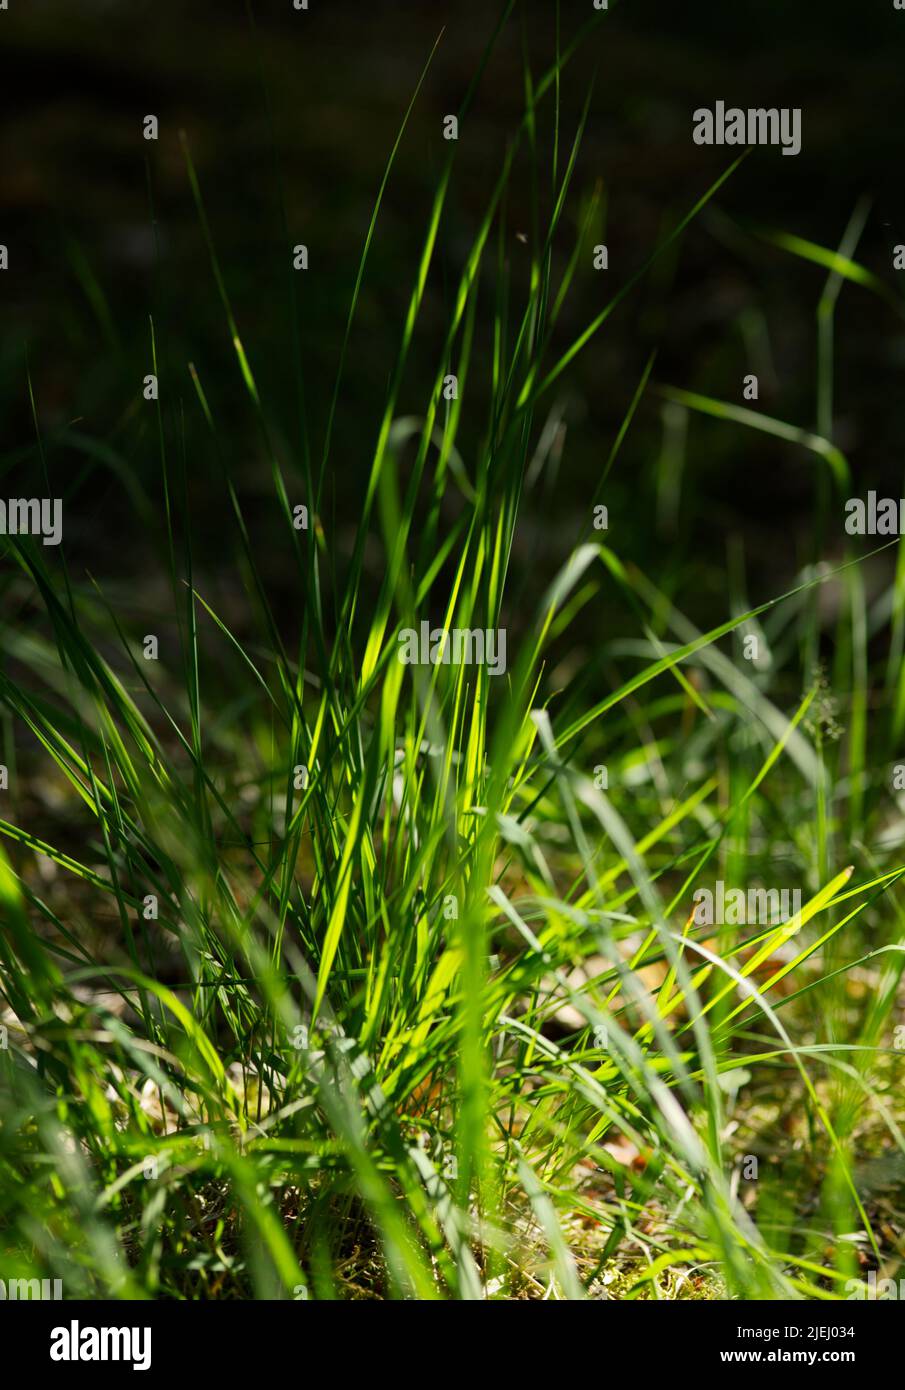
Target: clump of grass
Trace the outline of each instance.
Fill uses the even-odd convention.
[[[890,622],[901,640],[902,576],[869,607],[851,557],[834,574],[804,570],[790,592],[752,606],[736,569],[726,620],[700,633],[658,583],[592,531],[599,485],[589,488],[586,532],[564,553],[535,613],[520,612],[511,557],[525,495],[550,466],[555,384],[734,169],[727,170],[573,340],[562,342],[557,318],[588,253],[583,223],[564,251],[586,102],[567,148],[561,79],[584,32],[536,79],[525,64],[525,109],[450,299],[432,388],[415,413],[405,387],[456,161],[453,145],[439,179],[380,416],[355,539],[342,557],[322,518],[346,357],[396,143],[367,230],[324,433],[299,448],[312,527],[295,530],[283,447],[235,317],[188,143],[185,162],[241,382],[269,461],[278,516],[272,539],[292,557],[305,605],[292,643],[272,604],[202,368],[182,363],[182,385],[156,405],[166,555],[180,659],[154,666],[103,591],[21,537],[5,540],[17,570],[6,592],[36,616],[4,626],[0,699],[15,733],[19,770],[51,788],[55,839],[2,819],[10,855],[0,860],[0,987],[9,1047],[0,1054],[0,1267],[11,1274],[62,1277],[70,1297],[830,1297],[867,1262],[891,1257],[857,1180],[857,1149],[902,1148],[888,1057],[903,960],[897,834],[882,778],[901,723],[901,682],[890,668],[884,694],[893,715],[867,738],[868,637]],[[252,637],[238,633],[196,576],[185,458],[201,447],[213,450],[231,509]],[[790,924],[708,929],[692,923],[692,892],[703,876],[805,883],[804,906]],[[504,677],[474,665],[403,666],[397,634],[429,617],[444,628],[508,629],[510,662]],[[674,406],[766,431],[815,454],[828,507],[848,472],[824,408],[820,434],[664,386]],[[491,248],[509,237],[506,195],[521,152],[535,173],[527,284]],[[580,617],[600,594],[627,614],[635,633],[608,646],[560,683]],[[842,594],[833,640],[834,740],[823,736],[828,677],[800,680],[825,640],[815,594],[826,583]],[[774,658],[767,671],[738,659],[737,636],[757,624]],[[613,469],[652,380],[648,362],[604,469]],[[541,194],[541,120],[553,128],[550,197]],[[364,557],[377,536],[384,547],[380,585],[369,584]],[[151,323],[150,359],[167,387],[163,348]],[[738,1179],[744,1153],[760,1160],[755,1188]]]

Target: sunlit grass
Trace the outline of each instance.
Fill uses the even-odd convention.
[[[858,1140],[867,1131],[871,1155],[902,1149],[894,1035],[902,956],[901,814],[888,784],[905,702],[899,670],[874,670],[867,643],[888,627],[902,653],[904,572],[868,604],[857,559],[802,570],[792,588],[752,605],[740,571],[726,581],[726,617],[706,633],[694,627],[668,574],[641,571],[593,528],[593,510],[648,392],[713,418],[700,428],[757,429],[811,453],[826,522],[849,480],[824,402],[818,432],[657,380],[651,358],[587,496],[587,524],[531,612],[513,600],[513,546],[526,493],[551,460],[539,452],[550,394],[657,260],[741,165],[732,164],[569,342],[555,323],[588,249],[571,188],[588,107],[569,118],[559,82],[584,31],[536,78],[525,68],[525,110],[453,291],[429,397],[415,405],[405,389],[456,161],[453,143],[436,188],[379,419],[362,423],[373,442],[354,543],[340,556],[320,514],[328,478],[343,466],[331,449],[360,292],[398,144],[381,181],[354,284],[324,433],[297,446],[312,524],[296,531],[282,445],[233,309],[204,202],[204,176],[184,141],[186,168],[241,388],[268,458],[276,507],[272,542],[293,559],[303,604],[293,633],[274,611],[203,365],[184,363],[178,409],[163,391],[156,407],[165,545],[179,660],[146,662],[139,630],[96,585],[22,538],[7,538],[10,613],[27,597],[41,617],[4,623],[0,699],[30,768],[54,790],[59,843],[3,817],[9,857],[0,861],[0,988],[9,1047],[0,1054],[0,1272],[62,1276],[67,1295],[179,1297],[837,1297],[864,1262],[895,1260],[860,1188]],[[228,542],[257,629],[253,641],[237,634],[195,573],[185,473],[191,449],[212,450],[236,526]],[[712,879],[800,886],[804,907],[785,925],[695,926],[693,890]],[[429,617],[434,626],[509,631],[509,667],[401,664],[397,634]],[[537,174],[530,270],[523,285],[501,255],[508,185],[526,148]],[[597,599],[631,618],[634,636],[606,642],[606,666],[581,660],[580,621]],[[861,288],[877,288],[852,258],[788,238],[780,244]],[[742,657],[741,637],[759,632],[773,660],[762,668]],[[825,627],[815,598],[825,585],[838,597],[834,628]],[[555,131],[552,169],[540,167],[539,123]],[[365,553],[382,545],[381,584],[367,578]],[[160,327],[150,323],[148,358],[161,373]],[[739,1179],[743,1155],[759,1158],[757,1181]]]

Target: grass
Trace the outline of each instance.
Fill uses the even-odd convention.
[[[833,307],[845,281],[857,293],[888,290],[853,259],[866,212],[857,210],[838,254],[788,236],[773,243],[831,273],[820,304],[816,431],[658,380],[650,358],[587,500],[586,522],[535,606],[513,553],[521,514],[557,467],[558,390],[571,366],[742,163],[731,164],[572,339],[559,332],[559,313],[589,266],[599,190],[571,225],[580,142],[590,103],[570,118],[561,80],[599,15],[536,76],[524,60],[524,112],[450,294],[427,398],[413,403],[407,385],[455,168],[455,142],[440,173],[374,435],[355,536],[344,550],[329,529],[328,498],[343,476],[331,444],[362,290],[397,152],[431,64],[420,77],[380,184],[351,296],[335,381],[318,436],[306,391],[298,275],[291,271],[298,428],[281,428],[237,323],[188,141],[184,158],[237,375],[274,490],[269,547],[280,547],[304,598],[294,625],[274,610],[225,426],[202,364],[173,361],[152,315],[147,353],[161,396],[141,406],[159,451],[157,523],[178,639],[168,659],[145,659],[145,627],[97,583],[26,537],[5,538],[2,704],[12,807],[35,806],[26,789],[41,786],[46,830],[2,816],[0,963],[0,1275],[62,1278],[67,1296],[137,1298],[836,1298],[869,1267],[893,1275],[901,1262],[901,1216],[873,1164],[905,1164],[896,1033],[903,964],[902,809],[890,785],[905,708],[901,670],[905,579],[901,558],[869,598],[854,552],[828,564],[819,545],[787,591],[753,604],[739,550],[720,574],[726,617],[702,632],[680,606],[688,562],[640,568],[592,518],[630,443],[636,413],[665,398],[669,467],[658,471],[652,508],[674,516],[689,481],[689,412],[713,417],[701,429],[758,430],[811,457],[824,538],[841,518],[850,465],[833,441]],[[189,462],[206,450],[234,518],[227,546],[244,587],[240,625],[219,610],[195,569]],[[397,634],[425,619],[445,628],[507,628],[509,667],[400,664]],[[716,881],[802,888],[802,908],[785,924],[697,925],[693,892]],[[534,208],[526,277],[510,268],[507,193],[526,163]],[[30,377],[36,463],[53,497],[58,439],[44,440]],[[594,656],[587,645],[603,607],[621,617]],[[365,562],[376,537],[383,548],[377,586]],[[100,284],[84,287],[115,334]],[[769,657],[746,660],[742,640],[754,634]],[[310,529],[294,529],[298,492],[309,507]],[[463,132],[485,64],[458,111]],[[486,52],[512,16],[507,3]]]

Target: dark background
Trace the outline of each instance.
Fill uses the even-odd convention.
[[[65,495],[65,551],[76,575],[87,567],[151,612],[161,599],[162,494],[155,411],[140,396],[150,361],[149,313],[155,317],[167,448],[185,452],[196,560],[222,602],[238,601],[230,514],[186,365],[198,365],[278,607],[291,612],[297,579],[284,548],[270,544],[278,518],[260,435],[236,366],[177,136],[186,130],[235,316],[256,375],[293,502],[305,501],[286,245],[307,243],[311,267],[296,283],[311,449],[318,458],[345,318],[374,196],[406,106],[437,35],[443,35],[398,155],[377,228],[350,348],[321,516],[338,567],[349,551],[434,188],[446,152],[441,119],[458,108],[499,12],[488,0],[430,4],[316,0],[301,14],[286,0],[257,0],[253,29],[243,0],[13,0],[0,18],[4,116],[0,125],[0,239],[10,247],[10,269],[0,276],[0,460],[11,497],[39,476],[25,372],[29,362],[52,482]],[[536,435],[553,405],[564,405],[568,427],[559,471],[526,494],[516,551],[529,590],[553,576],[588,513],[601,468],[651,349],[659,350],[652,380],[741,403],[742,376],[759,373],[762,411],[810,429],[815,425],[816,307],[827,273],[765,243],[750,228],[782,229],[835,249],[859,197],[871,198],[871,212],[856,258],[897,289],[891,248],[905,237],[902,124],[905,17],[887,0],[858,4],[801,0],[709,0],[691,5],[620,0],[569,65],[562,86],[561,168],[594,73],[591,113],[553,264],[565,266],[590,190],[603,181],[610,268],[605,277],[583,262],[555,337],[561,352],[737,153],[694,145],[691,112],[714,102],[802,107],[802,154],[756,149],[707,210],[624,303],[539,407]],[[726,544],[743,543],[753,599],[779,592],[809,554],[816,460],[803,450],[725,423],[690,416],[678,514],[659,516],[655,483],[663,449],[663,401],[648,392],[607,488],[612,541],[660,580],[667,572],[694,617],[724,616]],[[521,5],[499,41],[459,140],[456,166],[399,413],[421,414],[437,363],[445,310],[523,107],[522,52],[528,51],[536,81],[554,58],[555,5]],[[837,311],[836,439],[851,459],[858,493],[875,485],[899,495],[905,422],[901,404],[905,341],[902,318],[869,291],[846,285]],[[519,290],[529,266],[532,180],[524,151],[517,163],[507,204],[506,249]],[[495,256],[485,265],[472,380],[483,392]],[[485,424],[474,395],[458,440],[467,464]],[[591,0],[563,0],[562,43],[593,15]],[[539,115],[540,148],[549,152],[554,109],[548,97]],[[142,140],[142,118],[159,117],[159,141]],[[384,562],[376,543],[367,561],[376,583]],[[158,263],[149,203],[157,216]]]

